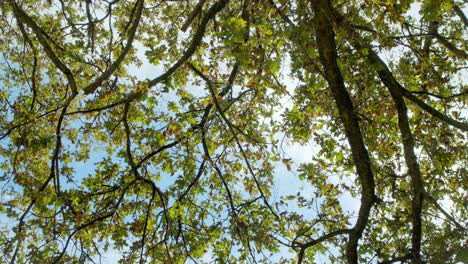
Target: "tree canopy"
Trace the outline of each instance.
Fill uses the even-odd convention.
[[[466,18],[462,0],[367,0],[353,1],[309,0],[5,0],[0,2],[0,140],[0,227],[1,263],[97,263],[108,254],[118,255],[121,263],[467,263],[466,215],[467,72]],[[301,155],[290,149],[302,147]]]

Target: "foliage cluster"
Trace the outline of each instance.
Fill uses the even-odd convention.
[[[3,263],[95,263],[109,252],[120,252],[120,263],[320,263],[456,263],[468,261],[466,234],[466,133],[468,126],[466,119],[466,28],[468,24],[462,0],[361,0],[357,1],[305,0],[4,0],[0,2],[0,134],[1,144],[0,252]],[[287,155],[287,144],[313,146],[305,163]],[[296,182],[288,194],[278,193],[278,182]],[[352,196],[358,204],[355,212],[346,203]]]

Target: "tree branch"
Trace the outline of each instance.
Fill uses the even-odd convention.
[[[213,5],[209,9],[202,20],[200,25],[194,35],[189,46],[184,53],[180,59],[175,63],[164,73],[153,80],[149,81],[148,86],[151,87],[165,80],[189,59],[197,49],[201,42],[206,30],[207,24],[215,17],[217,13],[221,11],[228,2],[228,0],[220,0]]]
[[[468,53],[467,53],[460,49],[450,42],[444,37],[439,34],[440,33],[435,33],[435,38],[444,46],[453,53],[458,56],[466,60],[467,58],[468,60]]]
[[[467,26],[468,28],[468,20],[464,13],[458,5],[455,5],[453,8],[456,13],[464,24],[466,28]]]
[[[142,12],[144,5],[144,0],[137,0],[137,9],[135,14],[133,18],[133,22],[126,45],[122,52],[119,56],[111,65],[107,70],[94,81],[83,89],[85,94],[91,94],[105,81],[115,72],[125,58],[128,53],[132,47],[132,44],[135,37],[140,20],[141,20]]]
[[[407,260],[411,259],[411,254],[409,254],[399,257],[397,257],[392,259],[380,262],[378,263],[381,264],[391,264],[397,262],[403,263],[404,262]]]
[[[252,176],[256,185],[256,186],[260,193],[265,204],[273,215],[280,221],[280,218],[273,209],[269,203],[255,174],[252,168],[249,160],[235,132],[233,126],[226,116],[223,109],[220,105],[213,87],[212,82],[197,69],[192,65],[190,64],[192,70],[203,79],[206,83],[217,110],[223,120],[228,126],[229,129],[233,136],[247,166],[248,171]]]
[[[367,50],[367,54],[366,56],[368,61],[373,67],[386,87],[390,90],[407,98],[416,104],[422,109],[445,123],[460,129],[464,131],[468,131],[468,124],[466,123],[455,120],[448,116],[438,111],[415,96],[409,91],[404,88],[395,78],[385,63],[377,54],[373,49],[371,45],[363,40],[360,35],[355,32],[347,23],[343,16],[331,8],[326,9],[327,15],[336,26],[345,29],[348,35],[348,40],[357,51]]]
[[[70,69],[60,60],[51,47],[45,37],[44,32],[34,20],[13,0],[8,0],[13,10],[18,23],[24,23],[30,27],[39,41],[44,50],[47,55],[58,69],[65,75],[71,88],[74,93],[78,94],[76,82]]]
[[[425,91],[411,91],[411,93],[416,94],[420,94],[427,95],[440,99],[449,99],[461,96],[468,94],[468,90],[463,90],[465,91],[455,94],[453,94],[449,96],[443,96],[429,92]]]
[[[298,260],[297,264],[302,264],[306,249],[313,246],[323,242],[329,239],[342,234],[348,234],[352,232],[352,230],[346,229],[341,229],[343,230],[339,230],[331,232],[316,239],[310,241],[304,244],[300,244],[300,250],[298,256]]]
[[[396,106],[398,115],[398,124],[403,145],[405,160],[408,168],[408,172],[411,178],[412,192],[412,210],[411,214],[412,230],[412,243],[411,256],[414,263],[417,264],[422,263],[420,251],[421,251],[422,225],[422,221],[421,216],[423,203],[424,185],[416,155],[415,155],[414,150],[415,142],[410,128],[407,111],[407,108],[402,95],[391,90],[390,91]]]
[[[23,240],[19,237],[23,230],[25,222],[26,217],[36,203],[38,198],[38,194],[39,194],[45,190],[49,184],[51,180],[55,180],[56,191],[57,195],[60,195],[60,185],[58,171],[58,161],[62,144],[62,137],[61,132],[64,119],[66,111],[68,107],[77,94],[75,92],[67,101],[60,114],[57,124],[55,132],[56,140],[54,149],[52,155],[50,164],[50,172],[47,178],[37,190],[35,194],[32,198],[28,206],[19,219],[17,227],[16,236],[17,244],[12,257],[9,264],[15,264],[16,257]]]
[[[459,229],[463,231],[465,231],[465,227],[463,227],[458,221],[457,222],[453,216],[452,216],[441,207],[438,203],[436,199],[429,194],[430,193],[425,192],[424,197],[426,199],[433,203],[436,208],[449,220]]]
[[[375,201],[375,184],[370,161],[369,155],[365,146],[358,122],[358,118],[355,112],[354,107],[349,94],[345,86],[343,78],[337,63],[337,55],[334,30],[326,12],[331,8],[328,0],[311,1],[315,12],[314,25],[316,32],[316,41],[320,56],[320,60],[324,68],[325,76],[336,103],[345,129],[345,133],[351,148],[351,152],[358,176],[359,182],[361,186],[361,204],[357,221],[355,225],[350,233],[346,251],[346,257],[349,264],[358,262],[358,251],[357,253],[358,242],[368,222],[371,209]]]
[[[184,33],[186,31],[188,27],[192,24],[193,21],[201,11],[204,3],[207,1],[205,0],[200,0],[194,8],[184,24],[181,29]]]
[[[142,237],[141,253],[140,258],[140,263],[143,263],[142,255],[144,248],[144,243],[146,239],[147,223],[149,216],[151,204],[154,198],[156,193],[157,193],[161,202],[163,209],[164,216],[166,223],[166,230],[165,235],[167,238],[170,223],[169,218],[167,212],[166,200],[163,193],[159,187],[157,187],[155,183],[151,180],[141,176],[138,170],[137,164],[134,162],[131,150],[131,133],[127,118],[128,110],[129,112],[130,103],[126,103],[125,106],[123,116],[123,121],[126,138],[126,150],[128,162],[131,167],[133,173],[136,180],[141,180],[147,184],[149,184],[152,189],[152,195],[148,207],[146,216],[146,220]]]
[[[423,51],[427,54],[429,53],[429,49],[432,43],[432,41],[435,36],[435,34],[437,34],[439,23],[436,21],[430,21],[429,24],[428,30],[428,34],[425,41],[423,48]]]

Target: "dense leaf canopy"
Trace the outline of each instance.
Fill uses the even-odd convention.
[[[467,137],[466,36],[467,21],[462,0],[363,0],[357,1],[297,0],[2,0],[0,23],[0,183],[1,263],[111,263],[178,263],[467,263],[466,231],[466,175]]]

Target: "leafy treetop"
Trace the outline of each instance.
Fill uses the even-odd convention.
[[[1,197],[0,204],[2,263],[95,263],[109,251],[120,253],[120,263],[268,263],[272,262],[291,263],[458,263],[468,261],[466,243],[466,117],[466,28],[468,24],[462,0],[369,0],[351,1],[311,0],[208,0],[187,1],[165,0],[21,0],[1,1],[0,32],[0,110]],[[290,144],[314,146],[303,163],[283,149]],[[295,182],[286,193],[277,192],[279,182]],[[357,211],[349,210],[349,196],[358,200]]]

